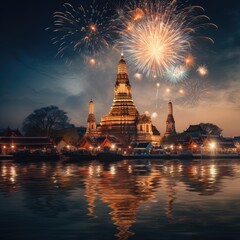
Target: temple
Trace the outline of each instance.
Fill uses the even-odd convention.
[[[96,129],[96,123],[93,111],[94,107],[92,99],[89,104],[89,115],[87,123],[87,129],[86,136],[105,136],[112,135],[118,138],[119,140],[125,147],[133,143],[146,142],[150,142],[154,145],[158,145],[160,141],[160,134],[156,127],[152,125],[151,117],[144,114],[139,114],[139,113],[133,101],[132,96],[132,92],[131,85],[128,78],[127,67],[123,54],[121,54],[121,58],[118,64],[118,68],[115,86],[114,89],[114,97],[112,105],[110,109],[109,113],[101,118],[100,124]]]
[[[166,131],[164,135],[164,137],[166,137],[175,136],[176,134],[175,125],[175,121],[173,115],[173,110],[172,103],[171,100],[168,104],[168,114],[166,122]]]

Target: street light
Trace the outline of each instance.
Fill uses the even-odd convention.
[[[216,147],[216,143],[215,142],[211,142],[213,143],[210,143],[210,148],[212,151],[213,154]]]

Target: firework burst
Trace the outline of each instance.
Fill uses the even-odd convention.
[[[191,51],[191,47],[195,36],[198,34],[198,30],[211,24],[205,21],[208,17],[204,15],[198,15],[196,9],[203,10],[200,6],[179,6],[176,0],[171,1],[167,0],[153,1],[151,2],[143,0],[139,2],[132,2],[126,7],[120,11],[118,11],[119,18],[122,22],[121,38],[120,45],[123,47],[126,58],[130,64],[139,69],[148,76],[164,76],[167,71],[171,68],[184,64],[185,58]]]
[[[187,68],[185,66],[181,65],[181,66],[174,67],[170,67],[166,72],[167,80],[171,81],[171,82],[175,83],[187,78],[188,76],[188,72],[189,72]]]
[[[208,68],[204,65],[200,66],[197,68],[197,70],[198,74],[203,77],[207,75],[208,75]]]
[[[79,54],[79,53],[85,56],[95,56],[103,52],[110,47],[113,42],[114,24],[113,18],[109,16],[109,12],[108,5],[101,7],[96,4],[94,0],[86,6],[81,5],[77,7],[75,7],[68,3],[64,3],[62,6],[63,10],[54,13],[54,26],[46,29],[50,29],[54,32],[55,36],[52,40],[54,44],[58,45],[58,49],[57,56],[64,57],[72,57],[75,53]]]
[[[181,83],[181,87],[179,91],[179,92],[181,95],[176,101],[180,102],[179,103],[187,105],[192,107],[198,105],[200,101],[207,97],[210,93],[211,91],[211,87],[208,82],[208,81],[200,79],[190,79],[192,80],[187,79]]]

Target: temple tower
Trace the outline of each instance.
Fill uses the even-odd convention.
[[[175,125],[175,121],[173,115],[173,108],[171,100],[168,104],[168,116],[166,122],[166,131],[164,135],[166,137],[172,136],[176,135]]]
[[[96,125],[96,120],[94,114],[94,103],[92,99],[89,103],[89,113],[87,122],[87,126],[86,135],[95,135],[96,133],[97,126]]]
[[[124,143],[131,142],[135,138],[137,133],[136,124],[137,119],[139,114],[135,106],[132,98],[131,89],[131,85],[128,78],[126,62],[125,62],[123,54],[121,54],[121,58],[118,64],[118,68],[115,86],[114,89],[114,97],[113,102],[111,108],[109,112],[106,116],[102,117],[98,131],[99,135],[106,135],[110,133],[118,137]]]

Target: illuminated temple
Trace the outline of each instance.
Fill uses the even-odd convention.
[[[102,117],[99,125],[97,126],[94,114],[94,104],[92,100],[90,101],[89,106],[89,116],[88,116],[86,136],[94,137],[101,136],[115,136],[125,147],[132,143],[146,142],[150,142],[154,145],[159,144],[160,140],[160,134],[156,127],[152,125],[151,117],[144,114],[139,114],[139,113],[133,101],[132,96],[132,91],[128,76],[126,63],[122,53],[118,66],[116,81],[114,89],[114,97],[112,105],[108,114]]]

